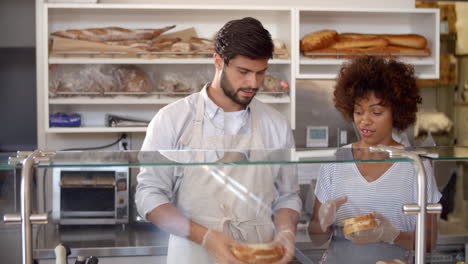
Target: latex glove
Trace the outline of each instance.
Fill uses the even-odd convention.
[[[376,212],[373,213],[375,217],[379,222],[379,226],[378,228],[382,229],[382,233],[380,239],[381,242],[390,243],[388,244],[393,244],[395,240],[398,236],[400,234],[400,230],[399,230],[394,226],[391,223],[383,214]]]
[[[202,246],[206,248],[209,254],[215,259],[217,263],[224,264],[243,264],[245,263],[234,257],[230,249],[232,247],[239,244],[238,242],[222,232],[218,232],[213,230],[208,230],[203,239]]]
[[[389,220],[383,215],[377,212],[372,212],[377,222],[378,226],[375,228],[356,232],[346,235],[345,237],[355,243],[363,244],[372,243],[384,242],[386,243],[393,244],[395,239],[397,238],[400,232],[397,228],[393,226]]]
[[[334,200],[329,200],[322,204],[319,210],[318,214],[320,225],[321,228],[323,232],[326,232],[329,226],[330,227],[336,220],[336,213],[341,206],[347,201],[347,197],[343,196],[338,198]]]
[[[291,230],[287,229],[279,231],[276,235],[272,243],[282,245],[285,250],[285,253],[282,259],[276,262],[273,263],[276,264],[285,264],[292,260],[294,256],[295,248],[295,233]]]

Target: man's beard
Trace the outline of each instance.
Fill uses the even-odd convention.
[[[236,90],[233,88],[230,82],[227,78],[227,77],[225,72],[223,68],[221,75],[220,85],[225,95],[231,99],[231,100],[240,105],[245,107],[245,106],[249,105],[251,101],[254,97],[256,93],[258,90],[258,88],[246,88],[242,87]],[[255,94],[251,97],[248,97],[244,99],[239,96],[238,92],[242,90],[253,90]]]

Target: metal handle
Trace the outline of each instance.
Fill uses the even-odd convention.
[[[426,208],[426,212],[429,214],[438,214],[442,213],[442,205],[439,203],[435,203],[437,204],[427,204]]]
[[[403,210],[404,214],[416,214],[420,213],[420,206],[417,204],[406,204],[408,205],[403,205]],[[427,204],[426,207],[426,212],[429,214],[440,214],[442,211],[442,205],[439,203],[435,203],[437,204]]]
[[[3,218],[4,223],[7,224],[21,224],[21,215],[17,214],[5,214]]]
[[[49,214],[47,213],[42,213],[40,214],[31,214],[29,217],[30,222],[33,224],[47,224],[48,222]],[[5,224],[20,224],[22,223],[22,219],[20,214],[5,214],[3,219]]]

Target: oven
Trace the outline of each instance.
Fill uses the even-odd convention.
[[[63,168],[53,168],[53,185],[52,218],[61,225],[91,225],[114,224],[123,224],[128,223],[129,215],[129,171],[128,167],[63,167]]]

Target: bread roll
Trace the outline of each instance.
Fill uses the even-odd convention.
[[[231,251],[236,258],[242,261],[249,263],[270,263],[275,262],[281,259],[285,253],[284,249],[281,245],[263,244],[246,244],[242,245],[231,247]]]
[[[336,42],[337,32],[334,30],[323,30],[311,33],[310,33],[306,35],[301,39],[300,43],[300,47],[301,51],[308,51],[318,49],[325,48],[331,45]]]
[[[345,236],[355,232],[375,228],[377,227],[377,223],[375,219],[373,214],[367,214],[361,216],[347,219],[342,222],[343,224],[343,232]]]

